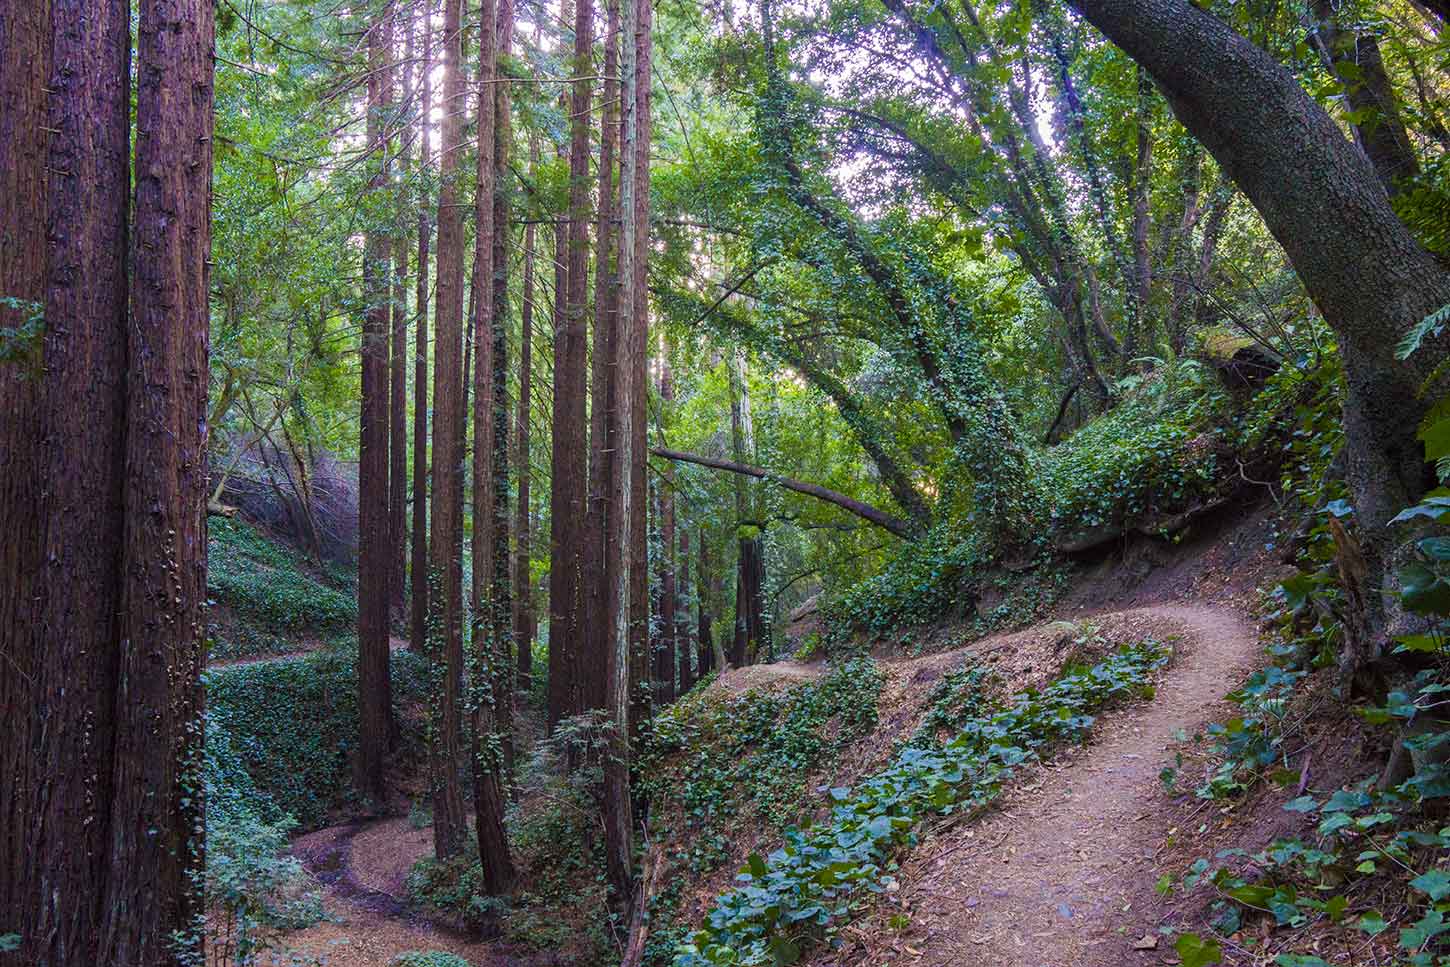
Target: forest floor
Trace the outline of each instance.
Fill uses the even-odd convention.
[[[1264,657],[1252,616],[1256,583],[1272,576],[1272,535],[1264,517],[1238,520],[1151,567],[1139,578],[1128,578],[1120,560],[1082,573],[1056,616],[1110,629],[1113,641],[1150,636],[1174,640],[1174,660],[1160,673],[1153,698],[1102,715],[1086,746],[1064,750],[1050,762],[1019,775],[997,806],[976,822],[948,826],[903,857],[896,888],[867,917],[844,929],[839,947],[812,950],[807,960],[824,967],[897,964],[927,967],[1111,967],[1178,963],[1170,941],[1158,931],[1176,912],[1153,888],[1164,871],[1181,872],[1180,826],[1201,821],[1193,799],[1165,789],[1159,775],[1188,737],[1231,714],[1224,698]],[[412,950],[448,950],[481,967],[563,963],[554,956],[472,939],[448,925],[420,918],[408,905],[405,881],[415,862],[431,853],[431,828],[414,828],[406,818],[387,818],[328,828],[298,837],[292,850],[323,885],[328,920],[285,937],[288,954],[338,967],[385,967],[397,953]],[[923,657],[883,656],[896,678],[932,680],[970,651],[1013,679],[1035,669],[1054,646],[1028,640],[1062,638],[1058,620]],[[783,662],[728,671],[714,687],[739,691],[790,686],[820,674],[820,663]],[[908,726],[914,714],[902,708],[894,725],[883,716],[882,736]],[[889,745],[889,737],[872,736],[863,746]]]
[[[286,935],[286,954],[307,964],[318,960],[329,967],[386,967],[396,955],[410,951],[444,951],[461,956],[476,967],[508,967],[549,963],[535,955],[514,955],[497,943],[472,939],[453,927],[411,913],[404,881],[416,861],[432,854],[432,828],[416,828],[404,817],[351,823],[308,833],[294,841],[293,851],[324,887],[325,921]]]
[[[1176,638],[1174,662],[1159,679],[1154,699],[1103,716],[1088,746],[1065,752],[1049,764],[1024,774],[997,808],[977,823],[958,826],[907,855],[899,874],[900,888],[873,916],[847,929],[844,949],[817,952],[818,964],[884,964],[1107,967],[1111,965],[1173,963],[1170,945],[1157,949],[1154,883],[1161,873],[1156,857],[1177,816],[1158,778],[1176,736],[1197,731],[1224,714],[1223,694],[1246,673],[1260,652],[1256,628],[1233,606],[1169,603],[1100,616],[1142,634]],[[395,954],[410,950],[448,950],[478,965],[541,964],[549,960],[472,940],[446,926],[410,915],[404,882],[415,861],[431,853],[431,829],[416,829],[403,817],[326,828],[298,838],[293,850],[325,887],[329,920],[288,936],[286,945],[293,954],[323,958],[332,967],[384,967]],[[755,687],[771,679],[798,681],[814,673],[812,666],[789,665],[777,673],[761,674],[769,665],[732,673],[722,687]],[[941,666],[946,655],[894,660],[903,665]],[[889,928],[887,920],[904,912],[910,917],[907,930]],[[1144,935],[1153,939],[1154,949],[1134,951]],[[972,646],[974,650],[993,651],[990,639]],[[746,671],[751,682],[735,682]]]
[[[901,887],[868,919],[848,928],[842,950],[819,952],[819,964],[902,964],[1010,967],[1109,967],[1176,962],[1171,947],[1156,935],[1161,918],[1154,885],[1161,874],[1158,854],[1178,821],[1178,809],[1158,778],[1173,744],[1226,714],[1225,692],[1248,671],[1261,652],[1256,628],[1233,606],[1180,603],[1135,609],[1123,615],[1157,634],[1177,634],[1174,663],[1160,676],[1153,700],[1108,713],[1096,725],[1089,745],[1067,751],[1020,777],[981,822],[957,825],[908,854],[897,876]],[[888,922],[910,924],[894,930]]]

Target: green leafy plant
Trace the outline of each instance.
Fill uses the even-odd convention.
[[[205,674],[210,714],[231,735],[239,756],[256,786],[305,827],[317,826],[332,810],[345,805],[353,794],[350,758],[357,731],[356,648],[343,646],[302,656],[213,669]],[[413,652],[398,652],[392,659],[394,714],[403,731],[404,748],[417,748],[422,739],[419,726],[407,710],[425,696],[426,660]]]
[[[831,815],[823,821],[785,831],[785,845],[768,856],[752,855],[737,878],[742,885],[718,897],[703,926],[677,954],[675,966],[789,964],[799,958],[803,945],[822,937],[835,923],[848,916],[856,897],[886,889],[892,879],[886,867],[890,853],[915,841],[918,824],[928,815],[976,810],[991,802],[1019,765],[1045,757],[1057,743],[1080,740],[1093,723],[1093,710],[1147,692],[1146,676],[1168,658],[1160,643],[1147,641],[1127,648],[1090,668],[1071,670],[1040,692],[1027,691],[1014,696],[1002,709],[969,717],[953,738],[933,747],[905,746],[886,768],[850,788],[830,788]]]
[[[408,951],[394,957],[389,963],[389,967],[469,967],[469,962],[461,956],[448,952],[435,950],[422,952],[418,951]]]

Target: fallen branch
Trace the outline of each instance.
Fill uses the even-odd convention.
[[[650,450],[654,455],[677,462],[684,462],[767,480],[792,491],[830,503],[902,538],[910,538],[913,534],[913,527],[903,520],[862,502],[830,489],[777,474],[763,468],[695,454],[656,447]]]

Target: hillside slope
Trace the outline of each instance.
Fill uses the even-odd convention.
[[[1135,962],[1158,925],[1149,917],[1159,872],[1155,855],[1175,817],[1167,810],[1159,775],[1175,735],[1203,730],[1214,718],[1227,687],[1249,669],[1259,651],[1258,633],[1242,614],[1222,605],[1166,604],[1124,612],[1123,617],[1179,632],[1174,664],[1159,679],[1153,700],[1108,714],[1097,726],[1091,743],[1023,776],[997,809],[979,823],[959,825],[933,838],[908,856],[897,876],[901,886],[871,920],[850,930],[846,950],[821,953],[818,963],[847,964],[883,963],[901,957],[904,963],[1029,967],[1052,963],[1099,967]],[[887,921],[904,914],[910,925],[894,930]]]

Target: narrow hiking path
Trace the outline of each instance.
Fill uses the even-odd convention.
[[[462,932],[413,913],[408,903],[405,880],[415,861],[432,853],[431,829],[415,829],[404,817],[358,821],[305,834],[294,841],[292,851],[324,887],[324,905],[329,918],[285,936],[287,954],[316,959],[330,967],[386,967],[399,954],[410,951],[447,951],[479,967],[511,967],[534,962],[531,958],[515,957],[501,945],[467,937]]]
[[[1260,650],[1256,628],[1232,605],[1160,604],[1125,612],[1181,629],[1175,661],[1161,676],[1154,699],[1103,715],[1088,746],[1062,752],[1052,762],[1022,776],[993,811],[978,822],[961,825],[927,841],[903,860],[898,893],[871,920],[849,929],[845,948],[816,957],[823,964],[893,963],[971,967],[1107,967],[1174,962],[1170,945],[1154,939],[1158,922],[1152,913],[1157,852],[1170,832],[1174,814],[1159,775],[1168,758],[1166,750],[1180,730],[1192,734],[1217,718],[1225,696],[1247,672]],[[905,912],[911,926],[890,930],[884,919]]]
[[[810,960],[833,967],[896,964],[989,967],[1107,967],[1173,963],[1171,945],[1136,951],[1133,944],[1157,929],[1154,907],[1155,856],[1176,815],[1158,777],[1177,732],[1193,733],[1218,717],[1224,695],[1245,675],[1260,651],[1256,629],[1233,604],[1167,603],[1090,616],[1126,634],[1178,635],[1173,663],[1160,674],[1154,698],[1103,715],[1086,746],[1062,750],[1050,764],[1023,773],[989,814],[930,838],[903,858],[898,888],[871,917],[846,929],[841,950],[817,949]],[[435,949],[456,953],[475,965],[550,963],[548,958],[465,937],[447,926],[418,917],[407,907],[405,878],[416,860],[431,853],[431,830],[413,828],[403,817],[356,822],[307,834],[294,841],[293,851],[323,884],[330,920],[288,935],[291,952],[323,958],[333,967],[382,967],[404,950]],[[953,652],[888,661],[922,669],[958,661],[964,652],[995,653],[1032,630],[986,638]],[[759,665],[749,680],[723,684],[732,689],[808,680],[818,669],[793,663],[775,673]],[[904,911],[911,925],[902,930],[887,921]]]

